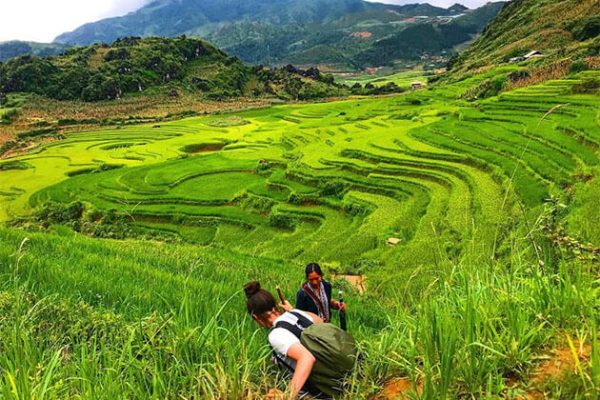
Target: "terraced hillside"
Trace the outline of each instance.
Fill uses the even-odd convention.
[[[193,118],[156,125],[72,134],[64,140],[43,145],[31,154],[1,162],[0,166],[1,221],[28,214],[45,203],[84,201],[91,220],[112,210],[126,218],[137,233],[180,237],[195,244],[223,246],[246,253],[301,261],[318,260],[356,269],[366,261],[394,265],[434,265],[438,256],[458,257],[468,248],[480,257],[492,257],[513,219],[538,208],[548,196],[571,186],[587,171],[598,165],[600,100],[596,94],[573,94],[582,82],[600,78],[600,72],[587,71],[568,79],[508,92],[498,97],[469,104],[458,97],[487,77],[482,75],[454,85],[400,96],[304,105],[289,105],[232,114]],[[386,246],[387,238],[401,238],[398,246]],[[513,66],[492,73],[508,73]]]

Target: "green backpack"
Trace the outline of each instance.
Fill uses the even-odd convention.
[[[299,338],[302,345],[306,347],[316,359],[310,376],[304,388],[309,394],[321,398],[335,398],[343,394],[345,378],[352,373],[358,357],[357,345],[351,335],[332,324],[328,323],[315,324],[299,313],[290,312],[299,319],[296,326],[284,321],[279,321],[274,328],[284,328]],[[274,352],[278,363],[293,372],[293,370],[280,355]]]

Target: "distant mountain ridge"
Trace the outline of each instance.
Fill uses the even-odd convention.
[[[8,41],[6,42],[0,42],[0,61],[5,61],[24,54],[35,55],[41,57],[55,56],[61,54],[71,46],[58,43],[42,43],[22,41]]]
[[[110,43],[120,37],[131,36],[152,36],[173,37],[184,35],[207,39],[228,53],[239,57],[246,62],[279,65],[290,63],[297,64],[333,64],[356,68],[378,66],[380,62],[391,63],[397,59],[418,59],[423,52],[452,53],[452,47],[477,35],[501,7],[502,3],[490,3],[482,8],[493,10],[491,18],[487,13],[476,13],[459,4],[446,9],[427,4],[393,5],[355,0],[157,0],[125,16],[106,19],[84,25],[72,32],[64,33],[56,38],[57,43],[73,45],[85,45],[98,42]],[[377,45],[378,41],[396,37],[402,41],[401,32],[416,24],[428,24],[435,28],[435,33],[414,47],[400,42],[399,51],[393,51],[394,58],[382,56],[381,51],[390,51],[387,47]],[[471,24],[454,24],[459,33],[451,35],[451,40],[446,40],[444,29],[437,29],[439,25],[452,24],[454,19],[465,18],[470,15],[483,16]]]

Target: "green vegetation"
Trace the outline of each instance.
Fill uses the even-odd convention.
[[[21,96],[11,96],[11,98],[5,95],[0,95],[0,125],[5,124],[10,124],[18,116],[19,110],[22,106],[26,100]]]
[[[258,275],[268,289],[281,284],[289,298],[302,278],[302,267],[288,262],[242,255],[225,250],[193,246],[125,241],[100,241],[75,235],[56,225],[53,233],[33,233],[0,228],[0,334],[2,378],[0,388],[3,397],[58,399],[68,397],[104,399],[121,398],[263,398],[269,388],[282,384],[269,360],[266,337],[245,313],[240,285]],[[335,284],[347,292],[350,327],[365,355],[361,377],[354,377],[348,399],[369,398],[388,377],[404,376],[420,388],[423,398],[456,398],[466,394],[491,398],[512,398],[539,390],[554,398],[595,398],[600,388],[598,338],[598,283],[591,269],[572,260],[561,262],[554,273],[545,273],[526,260],[532,255],[515,235],[512,250],[514,259],[505,263],[487,262],[465,265],[440,258],[435,278],[424,290],[414,279],[425,271],[415,270],[408,281],[390,281],[386,295],[373,286],[362,297],[341,280]],[[565,375],[556,374],[537,386],[530,386],[529,376],[536,374],[539,354],[548,354],[554,346],[565,346],[565,334],[575,353],[596,343],[575,369],[565,368]],[[384,271],[371,275],[388,281]]]
[[[456,84],[395,97],[276,107],[221,116],[198,117],[149,126],[137,126],[74,134],[40,147],[36,153],[13,158],[29,168],[3,170],[0,190],[5,200],[0,219],[31,215],[32,209],[51,203],[83,202],[85,209],[78,226],[89,220],[88,215],[115,213],[128,221],[124,236],[161,235],[180,240],[202,237],[203,242],[251,254],[302,261],[308,259],[359,268],[362,259],[388,266],[409,264],[419,253],[420,266],[434,266],[436,257],[429,249],[440,240],[449,256],[458,257],[474,242],[484,251],[498,251],[498,233],[510,230],[523,205],[534,216],[544,200],[575,184],[578,172],[597,167],[596,93],[574,93],[580,83],[599,78],[597,73],[583,72],[569,80],[555,81],[468,103],[460,100],[487,81],[511,74],[517,66],[497,70]],[[399,237],[403,242],[394,248],[384,245],[388,237]],[[396,274],[409,273],[401,268]]]
[[[479,34],[490,20],[498,13],[504,2],[489,3],[475,10],[468,10],[460,5],[446,9],[424,4],[414,4],[402,6],[357,0],[306,0],[302,2],[291,2],[287,0],[254,0],[241,4],[236,0],[184,1],[166,0],[159,5],[149,4],[134,13],[121,17],[107,19],[85,25],[56,39],[60,43],[86,45],[103,42],[110,43],[120,37],[153,35],[165,37],[184,35],[204,38],[231,54],[249,63],[272,65],[327,65],[343,69],[361,69],[367,66],[380,66],[398,60],[416,60],[425,54],[442,56],[451,54],[454,46],[471,40],[473,36]],[[428,62],[444,66],[443,59]]]
[[[272,387],[286,388],[270,362],[266,336],[245,312],[242,284],[255,278],[272,291],[279,284],[290,299],[302,280],[303,265],[310,261],[323,264],[328,274],[361,273],[366,279],[364,294],[340,277],[333,284],[346,293],[349,326],[365,358],[351,383],[346,399],[367,399],[399,390],[414,399],[596,399],[600,397],[600,281],[597,276],[600,259],[600,70],[594,70],[594,57],[561,63],[555,80],[540,73],[544,59],[465,71],[459,59],[456,70],[445,77],[430,76],[428,88],[399,95],[304,104],[288,104],[212,115],[192,112],[173,114],[192,117],[139,123],[144,118],[132,116],[132,123],[73,133],[58,132],[72,121],[67,118],[54,125],[42,120],[20,136],[38,145],[0,162],[0,360],[0,398],[262,399]],[[93,71],[81,93],[99,88],[92,81],[132,76],[148,80],[148,90],[225,96],[272,90],[270,95],[288,99],[323,97],[334,86],[333,77],[291,67],[275,70],[247,67],[198,40],[126,38],[111,47],[91,46],[54,59],[21,58],[3,65],[2,83],[30,85],[27,90],[49,90],[73,70],[76,58],[90,52],[80,68]],[[0,116],[22,111],[24,96],[14,93],[0,98]],[[411,72],[360,83],[383,88],[416,79]],[[568,28],[591,44],[597,21],[593,17]],[[164,49],[166,53],[152,74],[140,62]],[[121,74],[117,66],[133,54],[131,71]],[[515,0],[505,10],[520,4],[528,11],[529,0]],[[80,93],[68,84],[63,93]],[[595,2],[580,2],[579,12]],[[538,6],[549,7],[555,2],[538,1]]]
[[[126,95],[148,95],[164,93],[172,97],[179,97],[181,92],[203,95],[206,99],[219,99],[244,96],[251,97],[271,96],[284,99],[303,100],[345,94],[345,89],[334,86],[332,77],[322,75],[317,69],[302,71],[290,66],[280,69],[270,69],[248,66],[201,40],[180,37],[175,39],[126,37],[116,41],[111,45],[96,45],[68,50],[63,56],[51,58],[40,58],[33,56],[18,57],[0,65],[0,93],[26,92],[39,94],[53,99],[93,101],[120,99]]]
[[[534,50],[543,51],[544,59],[531,60],[533,65],[549,65],[567,59],[577,60],[600,55],[600,26],[598,18],[600,11],[600,4],[596,1],[565,0],[559,1],[521,0],[508,3],[470,48],[461,55],[455,64],[455,69],[460,72],[466,70],[474,70],[481,67],[496,65],[500,62],[507,62],[510,58],[523,56]]]
[[[354,75],[350,74],[339,75],[337,80],[347,86],[352,87],[357,84],[364,86],[370,84],[376,87],[386,86],[391,83],[403,89],[409,89],[413,81],[420,81],[426,83],[429,73],[419,69],[414,69],[390,74],[380,75],[379,73],[375,75],[367,74]]]

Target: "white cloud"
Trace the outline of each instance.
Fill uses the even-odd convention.
[[[149,1],[145,0],[106,0],[102,1],[92,0],[2,0],[0,14],[0,41],[13,40],[25,40],[45,42],[50,42],[60,34],[74,29],[83,24],[111,16],[123,15],[138,8]]]
[[[432,0],[428,1],[412,0],[368,0],[374,2],[379,2],[389,4],[397,4],[401,5],[419,3],[428,3],[437,6],[446,8],[451,6],[456,3],[458,3],[470,8],[476,8],[485,4],[491,0]]]

